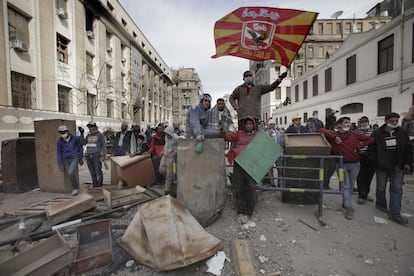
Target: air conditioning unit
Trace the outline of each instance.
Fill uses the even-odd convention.
[[[66,11],[62,8],[58,8],[56,11],[58,16],[63,19],[67,19],[67,15]]]
[[[12,47],[17,50],[20,51],[25,52],[29,49],[27,49],[27,45],[22,41],[17,39],[17,40],[12,41]]]
[[[110,53],[112,52],[112,47],[107,47],[107,52]]]
[[[90,39],[94,39],[94,32],[90,30],[88,30],[87,33],[87,37]]]

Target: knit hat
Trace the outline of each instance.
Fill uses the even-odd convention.
[[[273,124],[275,125],[276,124],[275,121],[271,119],[271,120],[268,121],[268,125]]]

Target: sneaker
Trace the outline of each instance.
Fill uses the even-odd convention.
[[[349,208],[345,210],[344,215],[346,219],[351,220],[353,219],[354,211],[354,209],[353,208]]]
[[[362,198],[358,198],[357,203],[359,205],[364,205],[366,200]]]
[[[376,208],[381,211],[387,213],[388,213],[388,209],[387,208],[380,205],[376,204]]]
[[[390,215],[389,218],[390,220],[395,222],[401,225],[405,225],[408,224],[408,219],[400,215]]]
[[[73,189],[71,194],[74,196],[78,194],[78,190],[77,189]]]

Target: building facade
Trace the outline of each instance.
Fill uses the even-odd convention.
[[[56,119],[76,120],[78,125],[85,126],[89,120],[95,120],[101,129],[105,127],[119,128],[122,121],[141,125],[148,124],[155,125],[160,122],[173,122],[172,93],[175,85],[171,70],[117,0],[9,0],[0,2],[0,12],[2,16],[0,31],[0,80],[2,84],[0,88],[0,140],[33,134],[33,120]]]
[[[411,7],[380,28],[369,32],[355,33],[349,36],[340,48],[327,60],[311,71],[307,72],[292,82],[292,95],[291,104],[275,110],[273,116],[281,127],[286,127],[290,124],[292,116],[300,115],[304,122],[314,111],[318,111],[320,119],[324,120],[328,107],[339,111],[337,117],[346,116],[350,117],[352,122],[356,122],[362,116],[368,116],[372,124],[382,124],[386,113],[390,112],[405,113],[414,103],[414,8]]]

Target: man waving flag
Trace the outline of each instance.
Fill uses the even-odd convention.
[[[214,33],[216,48],[216,53],[212,58],[228,55],[236,56],[256,61],[269,60],[275,60],[285,66],[289,66],[303,42],[318,14],[317,13],[290,9],[284,9],[265,7],[241,7],[217,21],[214,28]]]

